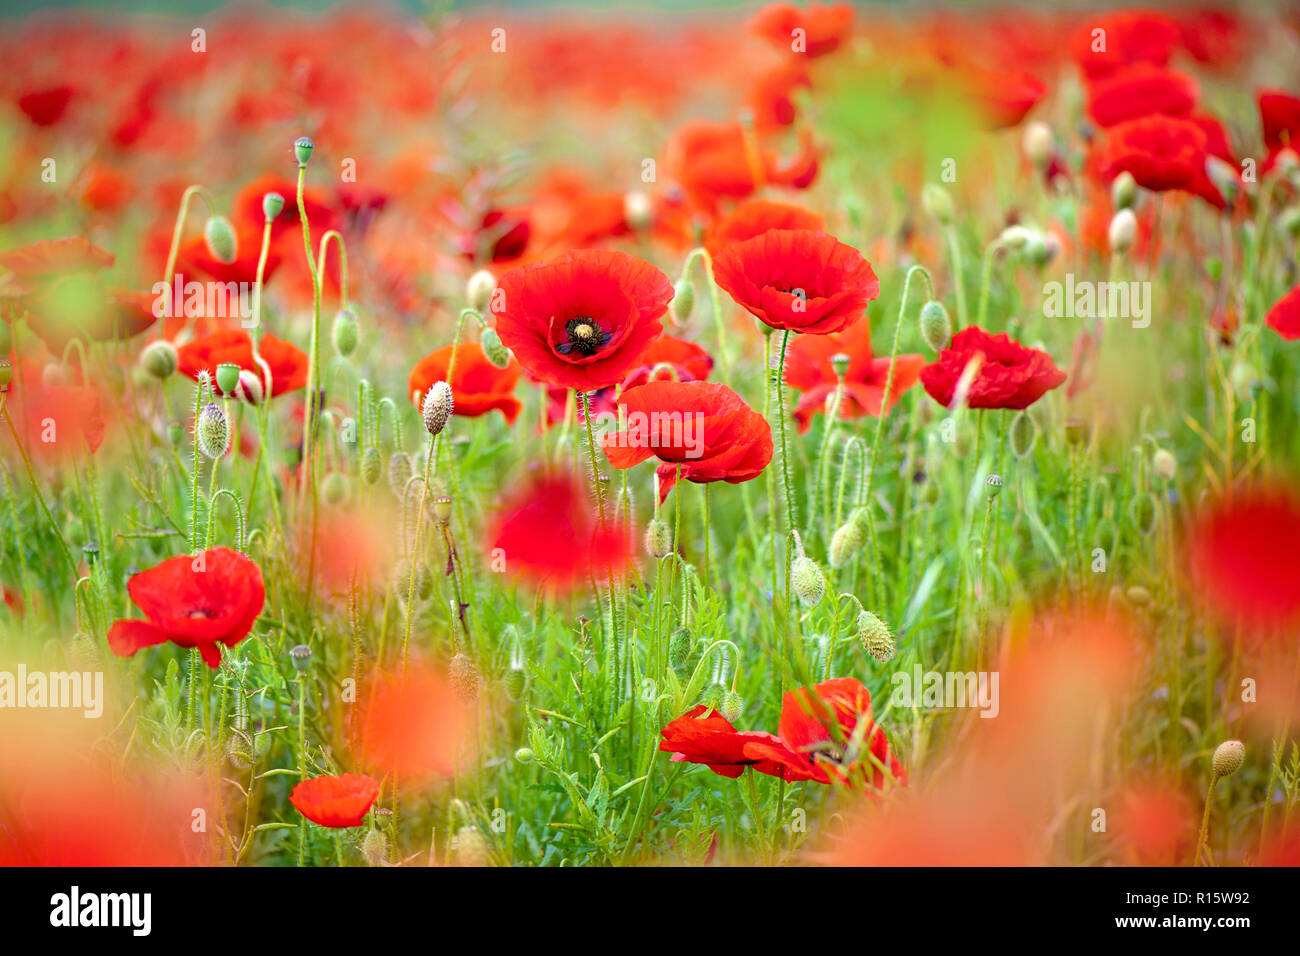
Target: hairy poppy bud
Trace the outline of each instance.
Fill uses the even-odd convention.
[[[1137,198],[1137,185],[1134,177],[1127,171],[1122,171],[1112,183],[1111,191],[1113,205],[1118,209],[1131,209]]]
[[[727,692],[726,688],[721,684],[715,682],[705,689],[701,702],[709,710],[721,712],[723,700]]]
[[[451,660],[449,666],[449,678],[454,691],[464,706],[473,706],[478,700],[481,678],[479,670],[473,660],[463,653],[457,653]]]
[[[157,340],[148,345],[142,352],[140,358],[140,365],[152,376],[160,380],[170,377],[176,371],[178,360],[178,354],[176,348],[168,340]]]
[[[501,340],[498,332],[493,327],[483,329],[480,339],[480,344],[486,358],[494,367],[503,369],[508,367],[511,359],[511,353]]]
[[[1130,511],[1133,524],[1143,535],[1149,535],[1154,529],[1156,523],[1157,509],[1154,496],[1149,493],[1135,497],[1130,507]]]
[[[829,561],[832,567],[837,570],[846,566],[849,562],[863,547],[866,537],[866,514],[864,509],[856,509],[842,526],[834,532],[829,549]]]
[[[872,657],[882,663],[889,661],[896,652],[895,640],[888,626],[873,613],[865,610],[858,615],[857,626],[859,639],[865,651]]]
[[[672,538],[670,530],[666,522],[658,518],[653,518],[647,525],[644,541],[647,553],[657,561],[672,552]]]
[[[302,644],[298,644],[290,649],[289,655],[295,667],[300,673],[308,669],[312,655],[312,650],[308,645]]]
[[[1215,749],[1212,760],[1212,767],[1215,777],[1222,777],[1229,776],[1237,772],[1244,763],[1245,751],[1244,743],[1237,740],[1229,740],[1222,743]]]
[[[825,594],[825,580],[822,572],[816,562],[801,553],[793,559],[790,570],[791,578],[791,586],[799,600],[805,605],[810,607],[816,605]]]
[[[1033,417],[1025,410],[1020,410],[1013,419],[1010,428],[1010,442],[1013,455],[1018,459],[1024,459],[1032,450],[1036,439],[1037,427]]]
[[[1177,463],[1173,454],[1165,449],[1161,448],[1154,453],[1152,461],[1153,468],[1156,474],[1166,481],[1172,480],[1176,474]]]
[[[460,828],[453,839],[455,858],[458,865],[464,867],[484,867],[490,864],[489,848],[486,840],[480,831],[474,825],[468,825]]]
[[[350,491],[350,486],[346,475],[340,472],[332,472],[325,476],[321,486],[322,494],[326,504],[332,507],[340,507],[347,501]]]
[[[922,206],[926,213],[941,225],[947,226],[953,221],[954,208],[950,193],[939,184],[929,183],[924,186],[921,195]]]
[[[228,396],[232,396],[238,387],[241,368],[238,364],[227,362],[219,364],[216,371],[216,386],[222,394]]]
[[[1004,482],[1003,478],[997,474],[989,474],[986,479],[986,495],[990,499],[996,498],[1001,492]]]
[[[236,233],[229,219],[224,216],[212,216],[207,221],[204,228],[204,236],[207,249],[216,260],[224,264],[231,264],[236,260],[238,251]]]
[[[673,633],[670,639],[668,656],[670,667],[676,671],[682,670],[686,665],[689,659],[693,644],[693,639],[689,630],[684,627],[679,627]]]
[[[1120,209],[1113,217],[1108,227],[1108,238],[1111,249],[1115,254],[1123,255],[1132,247],[1136,234],[1136,218],[1131,208]]]
[[[370,866],[381,866],[387,861],[387,839],[383,832],[372,827],[367,831],[362,844],[362,856]]]
[[[721,712],[724,718],[728,721],[734,723],[740,718],[743,712],[743,698],[735,690],[730,690],[723,695],[721,707]]]
[[[496,279],[492,272],[483,269],[474,273],[466,283],[466,300],[469,307],[482,315],[486,315],[490,307],[493,294],[497,286]]]
[[[309,137],[303,136],[294,141],[294,151],[298,163],[301,169],[306,166],[312,155],[314,148],[313,140]]]
[[[341,356],[346,357],[352,354],[358,344],[359,336],[359,329],[357,320],[354,312],[349,308],[339,310],[334,317],[331,333],[333,345],[337,353]]]
[[[692,314],[695,301],[695,288],[688,278],[682,278],[674,285],[674,295],[670,305],[673,318],[679,323],[685,322]]]
[[[262,202],[262,206],[264,217],[266,222],[271,222],[275,220],[283,210],[285,199],[279,192],[268,192],[263,195]]]
[[[1022,145],[1025,155],[1035,167],[1042,168],[1046,166],[1051,159],[1055,148],[1052,130],[1047,124],[1041,121],[1032,121],[1026,125],[1022,137]]]
[[[391,489],[395,497],[401,499],[405,493],[406,484],[413,475],[413,469],[410,458],[405,452],[395,451],[390,457],[388,469],[388,478]]]
[[[454,400],[451,386],[446,381],[438,381],[431,386],[425,396],[422,407],[422,416],[425,427],[430,435],[435,436],[442,432],[454,408]]]
[[[213,402],[202,407],[196,423],[196,431],[199,447],[203,454],[210,459],[217,460],[225,454],[229,444],[230,432],[228,420],[222,408]]]
[[[519,667],[511,667],[506,673],[504,679],[504,688],[509,698],[513,701],[517,701],[523,696],[527,683],[527,672]]]
[[[936,300],[929,300],[922,307],[919,321],[922,338],[933,351],[938,352],[947,347],[951,340],[951,325],[948,313],[942,303]]]
[[[366,449],[363,453],[360,460],[360,472],[363,482],[368,485],[372,485],[378,480],[381,470],[381,460],[378,448],[372,446]]]

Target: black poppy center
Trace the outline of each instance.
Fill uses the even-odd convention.
[[[582,316],[570,319],[566,324],[565,329],[567,341],[557,345],[556,350],[561,354],[566,355],[576,352],[583,356],[592,356],[610,341],[612,333],[603,331],[598,323],[593,318]]]

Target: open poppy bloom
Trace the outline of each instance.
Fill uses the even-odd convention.
[[[619,251],[579,250],[548,262],[520,267],[502,276],[492,305],[501,339],[527,371],[548,384],[588,391],[615,385],[640,364],[641,356],[662,331],[660,320],[674,294],[668,278],[655,267]]]
[[[767,325],[777,329],[816,334],[837,333],[861,317],[868,303],[879,295],[879,281],[867,260],[856,250],[824,232],[809,230],[770,230],[751,239],[724,247],[714,261],[715,280],[737,303]]]
[[[627,429],[603,437],[602,444],[612,467],[625,470],[651,457],[659,457],[660,498],[661,502],[679,477],[698,483],[721,481],[735,484],[757,477],[770,462],[774,451],[770,424],[729,387],[721,383],[656,381],[625,391],[617,401],[626,411]]]
[[[1120,123],[1109,129],[1099,151],[1099,162],[1103,175],[1110,179],[1127,170],[1141,187],[1157,192],[1179,190],[1198,196],[1217,208],[1223,208],[1226,203],[1206,172],[1207,138],[1203,130],[1191,120],[1161,115],[1150,115]]]
[[[1265,145],[1269,148],[1269,154],[1260,171],[1269,172],[1274,166],[1282,150],[1289,149],[1300,154],[1300,97],[1275,89],[1266,89],[1259,92],[1257,98]]]
[[[970,326],[954,335],[949,346],[942,350],[937,360],[920,370],[920,380],[927,393],[944,407],[951,407],[959,384],[968,366],[975,362],[976,369],[965,396],[965,404],[972,409],[1023,409],[1033,404],[1047,392],[1060,386],[1066,379],[1066,373],[1055,366],[1049,353],[1027,347],[1012,339],[1005,333],[991,334],[975,326]]]
[[[739,731],[718,712],[703,705],[698,705],[663,728],[658,750],[671,753],[671,761],[704,764],[719,775],[734,779],[740,777],[748,766],[752,766],[759,772],[771,775],[780,775],[780,764],[765,758],[752,758],[745,755],[745,743],[755,741],[769,741],[779,744],[777,738],[769,733],[757,731]]]
[[[851,35],[855,11],[849,3],[821,4],[813,3],[801,8],[789,3],[771,3],[759,10],[750,24],[752,30],[776,47],[793,53],[816,57],[833,52]]]
[[[879,416],[890,409],[902,394],[916,384],[925,359],[919,354],[898,355],[894,361],[893,377],[887,404],[884,395],[891,363],[890,357],[874,358],[872,352],[869,323],[865,320],[839,333],[822,336],[798,337],[787,351],[784,382],[801,392],[793,414],[801,432],[808,429],[814,415],[828,412],[839,384],[831,359],[838,354],[848,355],[849,362],[838,410],[839,418],[852,419],[866,415]]]
[[[886,789],[893,783],[906,784],[906,774],[900,760],[892,751],[885,733],[872,719],[870,693],[856,678],[838,678],[785,693],[778,729],[778,740],[750,740],[743,745],[746,758],[762,758],[780,766],[779,776],[789,782],[804,780],[862,786],[878,791]]]
[[[1297,285],[1274,304],[1267,314],[1266,319],[1267,325],[1280,335],[1283,339],[1290,340],[1300,339],[1300,285]]]
[[[220,644],[232,648],[247,636],[265,604],[265,589],[261,569],[254,561],[232,549],[221,547],[207,550],[196,556],[178,555],[131,577],[126,588],[134,604],[144,612],[147,620],[123,619],[114,623],[108,633],[108,645],[117,656],[133,656],[139,649],[170,641],[184,648],[197,648],[206,664],[215,670],[221,664]]]
[[[190,341],[178,349],[178,371],[197,380],[199,371],[207,371],[211,377],[215,377],[217,367],[224,363],[232,363],[253,374],[267,387],[266,375],[261,365],[254,359],[251,335],[241,328],[216,332]],[[293,344],[278,339],[268,333],[263,335],[258,344],[258,353],[269,368],[271,375],[271,396],[277,396],[306,386],[309,362],[307,354]]]
[[[489,362],[478,342],[462,342],[458,349],[451,345],[438,349],[421,359],[412,370],[408,379],[408,390],[418,408],[429,388],[438,381],[446,381],[454,350],[456,355],[453,379],[449,383],[455,396],[453,414],[468,417],[482,416],[493,410],[500,411],[508,424],[513,424],[523,405],[513,394],[521,373],[520,365],[512,358],[505,369],[498,368]]]
[[[824,218],[818,214],[795,205],[767,200],[751,199],[738,204],[710,233],[705,244],[711,255],[716,256],[719,250],[730,244],[747,240],[774,229],[795,230],[824,230]]]
[[[351,773],[335,776],[323,776],[302,780],[290,792],[289,799],[295,808],[312,822],[324,827],[346,828],[360,825],[378,797],[380,790],[380,782],[368,775]]]

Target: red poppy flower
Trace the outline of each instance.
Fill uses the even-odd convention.
[[[1128,171],[1140,186],[1155,191],[1180,190],[1199,196],[1218,208],[1223,208],[1225,202],[1206,173],[1207,137],[1197,124],[1189,120],[1159,115],[1152,115],[1121,123],[1108,130],[1098,156],[1098,166],[1107,179],[1112,179],[1122,171]]]
[[[502,276],[493,303],[498,333],[526,370],[549,384],[589,391],[617,384],[638,364],[645,351],[663,329],[659,321],[674,293],[668,278],[655,267],[619,251],[579,250],[551,261],[517,268]]]
[[[870,693],[856,678],[837,678],[786,693],[783,699],[777,741],[763,740],[746,741],[743,750],[745,757],[771,760],[780,767],[780,776],[787,781],[811,780],[822,783],[864,784],[873,790],[884,790],[892,783],[906,784],[906,774],[900,760],[892,751],[885,733],[872,719]]]
[[[774,451],[770,425],[730,388],[722,383],[657,381],[625,391],[617,401],[625,409],[627,429],[604,437],[601,443],[613,468],[627,469],[651,457],[659,457],[660,498],[662,502],[676,481],[679,470],[681,478],[699,483],[722,481],[735,484],[756,478],[770,462]]]
[[[854,9],[849,3],[823,4],[812,3],[802,8],[789,3],[774,3],[761,8],[750,23],[751,29],[778,48],[793,53],[816,57],[833,52],[851,35],[854,17]]]
[[[126,587],[133,602],[146,614],[146,620],[126,619],[115,622],[108,633],[108,644],[117,656],[133,656],[139,649],[169,641],[181,647],[198,648],[204,661],[215,670],[221,664],[220,644],[233,648],[247,636],[264,606],[265,591],[261,567],[244,555],[225,547],[209,549],[197,556],[181,555],[166,560],[153,568],[131,576]]]
[[[359,826],[378,797],[380,790],[380,782],[368,775],[351,773],[335,776],[323,776],[302,780],[290,792],[289,799],[295,808],[311,821],[323,827],[344,828]]]
[[[969,408],[1024,409],[1066,380],[1066,373],[1055,366],[1050,355],[1043,351],[1026,347],[1003,333],[992,334],[972,325],[954,335],[949,347],[942,350],[937,360],[920,370],[920,380],[927,393],[944,407],[951,407],[959,381],[970,363],[977,362],[978,366],[965,397]]]
[[[1199,94],[1196,82],[1185,74],[1148,64],[1138,64],[1095,81],[1089,88],[1088,115],[1100,126],[1108,128],[1139,117],[1156,114],[1186,118],[1196,106]]]
[[[1167,65],[1182,37],[1177,22],[1167,15],[1150,11],[1132,10],[1091,17],[1081,25],[1074,42],[1075,60],[1089,79],[1105,76],[1136,63],[1145,63],[1161,66]]]
[[[92,454],[100,449],[106,430],[104,413],[98,390],[87,386],[44,384],[40,369],[24,361],[23,370],[26,387],[15,403],[18,411],[16,425],[23,436],[27,450],[33,457],[51,463],[57,463],[88,448]],[[13,392],[17,380],[8,386]]]
[[[246,331],[241,329],[216,332],[189,342],[178,349],[178,371],[197,380],[198,373],[205,370],[214,378],[219,364],[233,363],[257,376],[265,388],[267,384],[265,372],[253,356],[251,335]],[[305,352],[290,343],[282,341],[267,333],[258,342],[258,352],[271,371],[271,396],[277,396],[306,386],[309,360]]]
[[[776,130],[793,125],[797,116],[797,107],[793,98],[797,90],[811,88],[811,81],[805,67],[797,62],[790,62],[767,71],[760,75],[752,85],[747,99],[755,127],[762,131]]]
[[[530,222],[521,216],[493,208],[482,216],[477,229],[462,236],[461,243],[462,255],[468,260],[487,264],[511,262],[520,258],[527,249],[532,233]]]
[[[1284,339],[1289,340],[1300,339],[1300,285],[1297,285],[1274,304],[1267,314],[1266,323]]]
[[[706,765],[717,774],[734,779],[740,777],[748,766],[752,766],[759,772],[771,775],[780,775],[781,764],[766,758],[751,758],[744,755],[745,744],[749,742],[766,741],[776,748],[780,747],[780,740],[770,733],[754,731],[739,731],[717,711],[698,705],[663,728],[658,750],[671,753],[672,762],[688,762]]]
[[[1026,72],[979,69],[968,67],[963,70],[963,82],[969,83],[971,94],[984,119],[985,126],[992,130],[1012,128],[1020,124],[1028,113],[1046,94],[1046,86],[1040,79]]]
[[[1211,156],[1217,157],[1230,165],[1236,166],[1237,162],[1227,130],[1218,118],[1208,113],[1194,113],[1188,117],[1206,136],[1206,152]]]
[[[668,334],[664,334],[654,341],[642,356],[640,366],[629,373],[622,383],[622,390],[627,390],[654,381],[694,381],[707,379],[715,362],[705,349],[695,343]]]
[[[1300,494],[1283,484],[1261,484],[1235,490],[1231,497],[1218,500],[1199,510],[1186,534],[1186,551],[1193,594],[1199,603],[1229,627],[1243,626],[1247,637],[1255,638],[1293,630],[1300,622],[1300,553],[1294,545],[1300,538]]]
[[[1132,785],[1123,792],[1115,819],[1117,835],[1134,864],[1146,866],[1171,866],[1192,853],[1195,837],[1195,818],[1186,796],[1170,783],[1151,781]]]
[[[48,127],[54,125],[63,117],[74,94],[72,87],[65,85],[29,92],[20,96],[17,102],[20,110],[38,127]]]
[[[870,265],[858,251],[823,232],[808,230],[771,230],[748,240],[730,245],[720,251],[714,262],[715,281],[740,305],[770,327],[806,333],[825,334],[840,331],[861,317],[868,303],[879,295],[879,282]]]
[[[712,215],[722,200],[747,198],[763,184],[800,189],[806,188],[815,180],[819,167],[818,149],[807,134],[800,136],[800,152],[787,161],[782,161],[756,143],[747,143],[746,133],[740,123],[718,123],[692,121],[683,124],[674,131],[666,146],[665,167],[671,177],[681,185],[694,205]]]
[[[493,554],[491,561],[502,560],[506,575],[525,577],[558,593],[585,585],[593,574],[599,577],[621,570],[632,560],[632,547],[625,530],[611,525],[602,528],[587,498],[573,476],[562,472],[536,477],[509,499],[489,538]]]
[[[719,250],[730,244],[747,240],[771,230],[824,230],[824,218],[818,214],[794,205],[766,200],[750,199],[740,204],[718,224],[706,240],[706,246],[712,256],[716,256]]]
[[[498,409],[512,425],[523,406],[513,394],[521,373],[518,363],[512,358],[505,370],[490,364],[478,343],[462,342],[455,361],[454,378],[450,383],[454,397],[454,414],[469,417],[481,416]],[[424,395],[433,384],[446,378],[454,347],[449,345],[434,351],[420,360],[409,375],[408,390],[418,407]]]
[[[1300,152],[1300,97],[1275,89],[1265,89],[1258,92],[1257,99],[1262,124],[1264,141],[1270,152],[1260,172],[1269,172],[1276,163],[1278,155],[1284,148]]]
[[[839,406],[839,417],[851,420],[866,415],[879,416],[882,412],[891,361],[889,357],[875,358],[872,352],[869,323],[865,320],[839,333],[823,336],[801,336],[792,343],[787,353],[784,382],[802,393],[793,412],[800,431],[807,431],[814,415],[828,412],[831,398],[837,390],[838,379],[830,359],[839,354],[848,355],[849,362]],[[887,410],[891,409],[901,394],[916,384],[925,359],[921,355],[909,354],[896,356]]]
[[[402,784],[419,784],[433,777],[456,774],[467,745],[471,743],[471,712],[461,704],[444,674],[432,668],[414,665],[398,672],[377,674],[362,693],[355,734],[356,749],[366,766],[384,774],[391,774]]]

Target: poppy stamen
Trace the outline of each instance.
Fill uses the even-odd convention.
[[[567,355],[575,350],[583,356],[593,356],[611,340],[612,333],[604,332],[594,319],[583,315],[569,320],[566,324],[565,331],[568,341],[555,346],[558,354]]]

